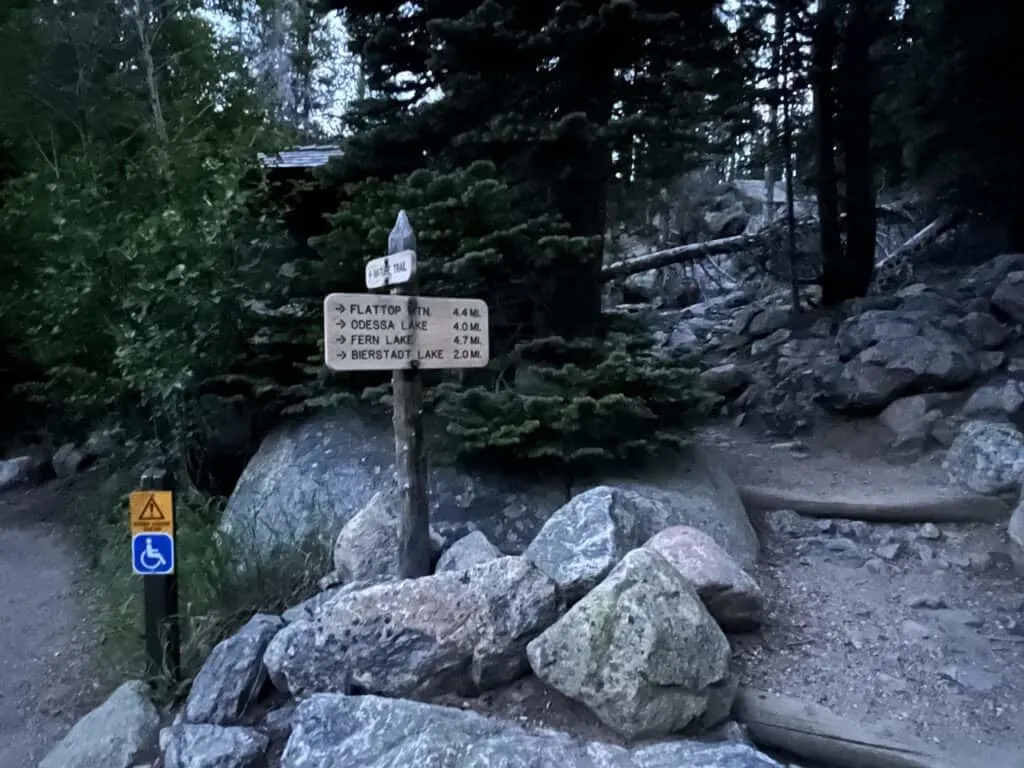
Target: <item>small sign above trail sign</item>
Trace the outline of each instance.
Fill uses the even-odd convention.
[[[489,360],[489,328],[487,304],[483,300],[416,296],[333,293],[324,300],[325,364],[334,371],[474,368],[486,366]]]
[[[412,250],[403,250],[397,253],[373,259],[366,264],[365,271],[365,280],[367,289],[372,290],[383,287],[408,283],[412,278],[416,269],[416,252]]]

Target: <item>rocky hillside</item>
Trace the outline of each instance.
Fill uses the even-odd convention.
[[[706,352],[707,382],[730,400],[725,409],[739,421],[750,421],[774,434],[792,436],[834,418],[878,418],[893,430],[893,448],[923,450],[951,444],[962,423],[971,418],[992,417],[1014,421],[1024,413],[1024,395],[1019,394],[1018,378],[1024,365],[1024,255],[1003,255],[965,272],[937,271],[926,281],[912,283],[891,295],[864,298],[831,311],[811,310],[792,316],[788,290],[758,291],[739,289],[680,310],[637,310],[645,313],[668,347],[696,345]]]

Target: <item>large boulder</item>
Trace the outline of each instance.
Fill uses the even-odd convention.
[[[981,367],[978,351],[965,336],[954,315],[928,309],[907,309],[909,298],[897,310],[872,309],[849,318],[840,325],[836,340],[842,366],[828,372],[822,382],[826,403],[835,410],[843,412],[878,413],[896,398],[916,392],[935,390],[955,390],[963,387],[979,375]]]
[[[293,696],[313,692],[346,692],[349,688],[391,696],[426,696],[452,692],[468,695],[514,680],[526,671],[525,645],[557,619],[560,610],[554,583],[522,557],[503,557],[462,571],[441,573],[428,577],[392,582],[337,596],[321,605],[314,621],[300,620],[289,625],[271,642],[264,659],[273,680]]]
[[[994,311],[1016,324],[1024,324],[1024,271],[1019,270],[1008,273],[998,286],[992,295],[991,302]]]
[[[28,455],[0,461],[0,491],[8,490],[29,483],[31,478],[32,460]]]
[[[369,503],[374,494],[394,477],[394,443],[390,423],[345,410],[286,425],[269,435],[246,468],[228,502],[221,521],[221,531],[234,537],[243,557],[250,561],[280,548],[293,548],[296,542],[312,536],[330,547],[343,526]],[[551,513],[566,501],[564,486],[557,483],[528,485],[495,475],[471,475],[446,467],[433,467],[430,476],[429,498],[433,525],[451,542],[477,527],[505,552],[520,553]]]
[[[553,579],[566,602],[574,602],[607,575],[626,553],[638,547],[661,530],[678,525],[687,525],[707,533],[743,568],[756,562],[759,544],[735,485],[728,476],[699,450],[692,448],[684,453],[681,460],[666,471],[656,471],[652,481],[660,483],[658,487],[623,478],[610,485],[596,486],[577,495],[553,514],[526,550],[523,555]]]
[[[412,701],[365,696],[356,697],[322,694],[306,698],[297,708],[293,729],[281,760],[281,768],[337,768],[348,765],[363,768],[393,768],[397,766],[429,766],[433,768],[517,768],[559,766],[589,768],[782,768],[780,764],[749,746],[735,742],[709,743],[678,741],[631,749],[598,742],[585,743],[567,734],[549,730],[529,730],[471,712]]]
[[[39,764],[39,768],[130,768],[157,746],[160,723],[159,714],[149,698],[145,684],[138,681],[131,681],[123,684],[101,705],[82,718]]]
[[[264,614],[256,614],[236,633],[217,644],[206,660],[192,684],[184,711],[186,722],[222,725],[233,725],[238,723],[250,704],[256,699],[267,679],[263,658],[268,644],[285,623],[280,617]]]
[[[29,454],[5,460],[0,460],[0,492],[21,486],[28,486],[37,484],[53,477],[53,471],[48,457],[38,451]]]
[[[276,689],[282,692],[297,695],[316,691],[327,692],[348,693],[350,689],[349,671],[344,659],[332,656],[318,640],[315,618],[299,618],[286,625],[268,645],[263,659],[269,678]]]
[[[1024,496],[1023,494],[1012,515],[1008,525],[1009,548],[1012,561],[1019,574],[1024,575]]]
[[[1024,254],[1001,254],[970,270],[960,281],[958,285],[959,292],[966,297],[979,297],[987,300],[992,298],[995,292],[1010,273],[1024,270]]]
[[[1001,323],[991,314],[987,312],[970,312],[961,320],[961,325],[966,336],[971,343],[982,349],[997,349],[1003,345],[1009,337],[1010,333],[1009,329]]]
[[[600,486],[579,494],[552,516],[524,553],[525,557],[553,580],[564,600],[574,603],[604,578],[625,555],[642,541],[643,520],[658,505],[637,492],[618,488]]]
[[[1024,474],[1024,435],[1012,425],[986,421],[968,421],[962,428],[950,447],[943,462],[943,467],[952,481],[981,494],[997,494],[1017,490]]]
[[[663,530],[653,537],[643,546],[663,556],[695,589],[710,613],[725,632],[744,632],[756,630],[762,622],[765,607],[764,596],[756,581],[745,571],[708,535],[690,526],[677,526]]]
[[[347,522],[339,533],[334,545],[333,558],[336,579],[343,583],[359,581],[379,582],[400,578],[402,574],[399,537],[399,526],[405,500],[394,486],[375,493],[364,509]]]
[[[1013,379],[996,382],[984,386],[976,390],[965,404],[962,410],[963,416],[971,418],[988,417],[997,417],[993,420],[1017,417],[1024,409],[1024,382]]]
[[[893,400],[879,415],[878,420],[893,433],[892,449],[901,451],[924,450],[931,442],[933,426],[942,419],[942,413],[927,395],[916,395]]]
[[[729,673],[730,645],[690,584],[666,559],[652,550],[640,549],[629,552],[607,578],[527,647],[530,665],[540,679],[563,694],[586,705],[601,721],[628,738],[651,737],[681,731],[696,722],[716,725],[703,719],[725,719],[736,687]]]

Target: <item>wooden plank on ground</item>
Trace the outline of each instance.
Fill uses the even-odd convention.
[[[800,759],[816,762],[836,768],[950,768],[939,756],[931,752],[923,745],[895,739],[884,735],[847,717],[842,717],[815,703],[800,699],[741,687],[733,711],[734,718],[747,727],[751,738],[757,746],[784,750]]]

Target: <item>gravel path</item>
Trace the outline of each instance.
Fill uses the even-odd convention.
[[[1007,551],[1005,523],[889,524],[809,519],[790,512],[770,512],[758,519],[764,552],[755,574],[770,600],[767,624],[757,635],[733,638],[738,671],[744,684],[773,692],[811,699],[844,716],[881,726],[896,736],[911,736],[938,745],[954,767],[1022,768],[1024,751],[1024,580],[1015,574]],[[832,499],[884,488],[898,502],[912,505],[916,496],[932,496],[944,480],[934,459],[897,466],[885,462],[869,433],[832,435],[797,451],[755,439],[745,432],[726,428],[712,436],[732,475],[753,483],[760,478],[798,488],[827,488]]]
[[[42,488],[0,493],[0,685],[0,768],[32,768],[77,719],[99,700],[91,670],[91,652],[96,638],[84,609],[84,592],[78,579],[78,560],[66,537],[62,520],[69,511],[70,486],[54,483]]]

